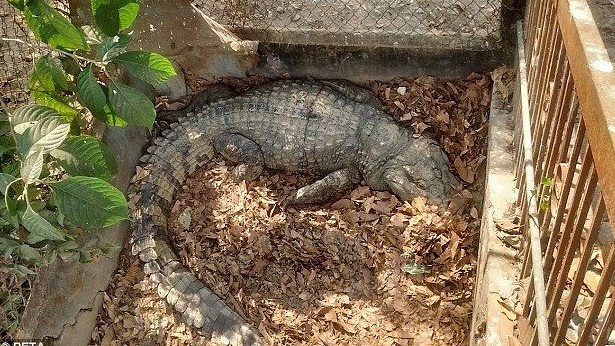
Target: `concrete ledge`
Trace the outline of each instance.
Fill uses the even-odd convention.
[[[482,217],[478,263],[470,345],[509,345],[508,336],[512,336],[516,323],[513,311],[508,310],[501,304],[506,298],[515,297],[519,279],[519,269],[517,265],[517,251],[503,242],[498,236],[497,223],[511,218],[511,213],[514,209],[514,203],[516,199],[516,193],[513,169],[513,159],[512,146],[513,130],[512,113],[504,103],[499,93],[494,89],[490,113],[484,207]]]
[[[262,74],[269,77],[278,78],[287,74],[297,78],[312,77],[316,79],[345,79],[358,83],[362,83],[366,80],[376,80],[387,81],[397,77],[417,77],[421,75],[429,75],[448,79],[461,78],[465,77],[472,72],[484,72],[491,71],[502,64],[512,60],[512,56],[503,49],[486,51],[418,48],[408,48],[329,46],[305,45],[266,43],[260,43],[258,51],[260,59],[257,67],[248,71],[248,74]]]

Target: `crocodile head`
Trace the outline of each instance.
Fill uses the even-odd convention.
[[[410,200],[416,197],[421,196],[425,197],[429,202],[443,207],[452,196],[455,189],[459,184],[457,180],[448,170],[448,159],[436,143],[431,143],[425,144],[421,144],[410,146],[385,164],[385,167],[381,178],[388,188],[400,198],[403,200]]]

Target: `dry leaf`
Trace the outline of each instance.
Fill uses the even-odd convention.
[[[181,224],[185,231],[190,229],[191,221],[192,220],[190,212],[190,208],[187,208],[180,214],[178,218],[178,222]]]
[[[335,209],[355,209],[356,206],[355,205],[350,199],[341,199],[331,205],[332,208]]]
[[[474,182],[474,172],[458,157],[454,160],[454,165],[459,175],[465,182],[470,183],[470,184]]]

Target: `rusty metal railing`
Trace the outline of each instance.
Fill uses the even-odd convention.
[[[613,67],[593,19],[586,0],[529,0],[527,4],[524,31],[519,37],[518,77],[514,103],[516,124],[515,138],[517,183],[519,190],[518,201],[526,240],[521,273],[522,280],[529,277],[522,315],[519,319],[519,339],[525,345],[589,345],[606,345],[615,323],[615,298],[612,280],[615,269],[615,247],[612,240],[615,221],[615,75]]]

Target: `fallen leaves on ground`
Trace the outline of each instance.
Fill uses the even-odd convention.
[[[487,113],[490,84],[486,76],[474,74],[463,80],[446,81],[428,77],[371,84],[388,111],[415,133],[432,137],[439,141],[451,160],[451,166],[466,183],[447,210],[439,210],[419,199],[403,203],[390,193],[374,191],[363,185],[328,203],[315,206],[292,207],[284,204],[284,197],[312,180],[307,177],[268,171],[255,181],[236,183],[231,178],[230,169],[220,159],[209,164],[189,179],[177,197],[170,217],[169,234],[183,262],[217,294],[258,329],[270,345],[467,345],[471,319],[482,193],[481,165],[484,160]],[[124,250],[119,268],[106,294],[98,324],[93,333],[93,343],[104,345],[136,344],[159,345],[218,344],[185,327],[143,278],[142,264]],[[225,80],[224,84],[242,90],[265,80],[254,78],[249,81]]]
[[[376,192],[363,185],[330,203],[319,206],[290,207],[281,202],[291,190],[308,182],[306,177],[278,173],[266,174],[253,182],[234,183],[228,167],[221,160],[212,163],[188,180],[172,209],[170,230],[171,238],[183,262],[217,294],[255,326],[272,345],[351,345],[460,345],[465,343],[470,325],[479,223],[470,216],[451,213],[426,204],[424,198],[402,203],[388,192]],[[104,304],[105,308],[94,340],[101,341],[111,332],[116,343],[187,344],[204,339],[182,325],[143,279],[140,262],[124,253],[120,272],[116,274]],[[407,266],[418,263],[426,269],[414,275],[407,273]],[[191,219],[189,231],[185,229],[187,209]]]
[[[378,96],[385,106],[385,110],[396,118],[404,125],[413,129],[415,133],[433,138],[439,142],[459,176],[465,182],[471,185],[475,181],[479,172],[484,169],[488,114],[491,98],[491,81],[487,75],[473,73],[463,79],[455,80],[444,80],[428,76],[424,76],[414,79],[395,79],[388,83],[374,82],[369,83],[370,89]]]
[[[18,326],[32,287],[32,284],[35,278],[35,274],[19,275],[9,268],[15,265],[0,257],[0,340],[7,340],[12,337]]]

